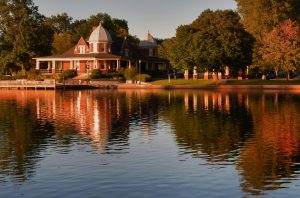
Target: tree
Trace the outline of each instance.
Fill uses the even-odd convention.
[[[238,11],[242,17],[242,22],[247,30],[259,41],[261,40],[264,35],[269,32],[278,25],[289,18],[293,20],[298,20],[300,23],[300,15],[299,17],[300,9],[300,0],[236,0],[238,9]]]
[[[54,39],[52,45],[52,53],[55,54],[61,54],[65,52],[70,49],[73,45],[73,36],[69,33],[55,33],[54,35]]]
[[[176,66],[176,61],[174,49],[175,45],[176,39],[174,36],[173,38],[167,39],[162,42],[158,47],[158,52],[159,56],[169,60],[171,65],[175,68]]]
[[[31,61],[33,56],[50,54],[52,39],[51,33],[51,29],[46,25],[45,21],[45,17],[38,13],[38,8],[33,4],[32,0],[13,1],[5,0],[0,0],[0,64],[2,73],[10,73],[17,70],[19,66],[23,70],[31,68]]]
[[[73,37],[74,35],[74,42],[76,42],[81,38],[79,37],[87,38],[90,34],[92,29],[100,24],[98,22],[102,22],[103,26],[110,32],[113,37],[122,37],[129,36],[129,30],[128,25],[126,20],[119,19],[113,18],[112,19],[110,15],[103,13],[99,13],[91,16],[87,19],[81,20],[76,20],[73,24],[74,32]]]
[[[230,66],[232,69],[237,70],[250,64],[252,60],[252,48],[254,40],[252,36],[244,30],[243,26],[240,22],[240,17],[236,12],[229,10],[222,11],[220,10],[214,11],[206,10],[190,25],[181,26],[177,29],[175,37],[162,43],[160,46],[160,54],[169,59],[172,66],[178,69],[192,69],[196,65],[199,71],[214,70],[219,70],[224,66]]]
[[[286,22],[274,29],[269,33],[264,36],[262,42],[262,46],[260,50],[261,57],[265,64],[269,64],[277,67],[289,73],[289,71],[294,69],[299,68],[300,62],[300,29],[298,25],[294,22],[288,19]],[[287,75],[287,79],[289,79],[289,75]]]
[[[191,53],[199,67],[203,70],[209,69],[210,70],[219,70],[224,66],[229,66],[234,70],[238,70],[245,67],[251,63],[252,59],[252,48],[254,40],[250,34],[245,31],[243,26],[240,22],[240,17],[236,12],[229,10],[223,10],[225,11],[217,10],[218,11],[205,10],[191,25],[198,31],[194,35],[194,39]]]
[[[73,18],[69,16],[68,15],[67,13],[63,13],[55,16],[50,16],[52,17],[47,18],[46,23],[52,28],[55,33],[69,33],[73,32]]]

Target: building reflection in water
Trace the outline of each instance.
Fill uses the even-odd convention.
[[[2,144],[0,146],[0,175],[15,175],[15,180],[24,181],[33,175],[35,168],[42,157],[41,153],[55,140],[57,145],[65,148],[72,147],[75,141],[86,142],[101,154],[114,152],[120,154],[128,152],[130,135],[137,133],[145,138],[146,142],[151,143],[153,137],[160,132],[159,122],[164,122],[170,124],[180,151],[180,155],[190,155],[194,158],[206,159],[208,165],[235,166],[238,173],[241,177],[240,187],[246,192],[252,194],[259,194],[267,190],[274,190],[282,187],[296,177],[300,169],[299,165],[299,136],[300,124],[298,120],[300,112],[297,111],[299,104],[299,96],[294,94],[266,93],[247,93],[196,91],[147,91],[143,90],[135,91],[128,90],[126,91],[68,91],[64,92],[56,91],[0,91],[0,114],[1,130],[0,135]],[[5,179],[0,177],[0,182]],[[67,148],[64,152],[68,152]]]

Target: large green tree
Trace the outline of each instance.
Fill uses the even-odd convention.
[[[69,33],[73,31],[73,18],[67,15],[69,14],[66,13],[61,13],[63,14],[54,15],[46,19],[47,24],[49,24],[55,33]]]
[[[217,11],[205,10],[191,25],[196,32],[193,36],[193,40],[190,53],[193,57],[194,61],[202,70],[207,69],[211,70],[213,69],[218,70],[225,66],[229,66],[234,70],[238,70],[252,63],[252,48],[254,40],[250,34],[246,32],[243,26],[240,22],[239,14],[231,10]]]
[[[17,1],[13,0],[0,0],[0,65],[2,73],[10,73],[16,71],[19,66],[23,70],[31,68],[32,56],[51,54],[52,32],[45,22],[45,17],[39,14],[38,9],[31,0],[21,0]]]
[[[104,13],[100,13],[91,16],[87,19],[79,20],[75,20],[73,24],[74,32],[74,38],[76,42],[81,38],[79,37],[88,38],[93,28],[94,27],[98,26],[101,21],[103,25],[110,33],[111,33],[113,37],[117,36],[118,37],[124,37],[129,35],[129,30],[128,25],[126,20],[119,19],[113,18],[109,15]]]
[[[243,26],[240,22],[240,18],[238,14],[232,10],[216,11],[206,10],[191,24],[179,27],[176,32],[176,37],[166,41],[161,44],[159,49],[160,55],[169,59],[172,66],[177,69],[192,69],[196,65],[199,71],[211,70],[220,70],[224,66],[228,66],[235,70],[240,69],[250,64],[252,60],[252,48],[254,40],[250,34],[246,32]]]

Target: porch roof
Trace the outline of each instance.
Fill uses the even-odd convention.
[[[50,56],[40,57],[34,58],[36,59],[45,60],[49,59],[53,60],[54,59],[64,60],[71,59],[107,59],[105,60],[110,59],[116,60],[121,59],[121,56],[116,55],[112,54],[104,53],[90,53],[80,54],[74,53],[74,48],[76,47],[74,47],[64,53],[59,55],[54,55]]]

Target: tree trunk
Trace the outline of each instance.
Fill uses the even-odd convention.
[[[276,67],[274,70],[275,70],[275,78],[279,77],[278,76],[279,70],[280,69]]]

